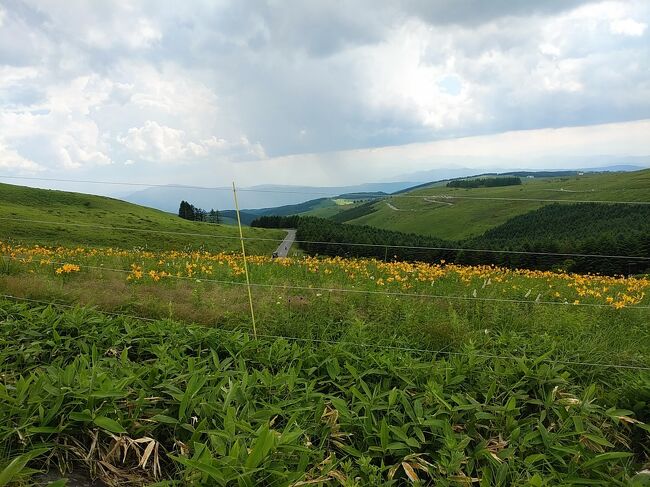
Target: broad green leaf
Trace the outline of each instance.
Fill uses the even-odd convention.
[[[81,412],[71,412],[68,417],[72,420],[74,421],[89,422],[93,421],[93,417],[92,416],[89,412],[85,411]]]
[[[39,448],[18,456],[11,461],[0,473],[0,487],[3,487],[14,481],[17,477],[25,468],[28,462],[48,451],[48,448]]]
[[[380,423],[380,440],[381,446],[384,451],[386,450],[390,441],[388,426],[384,418],[383,417]]]
[[[609,447],[613,448],[615,446],[612,444],[606,439],[602,437],[591,434],[584,434],[583,436],[591,441],[600,445]]]
[[[601,464],[618,460],[631,457],[634,454],[627,452],[610,452],[606,453],[600,454],[588,461],[583,464],[582,467],[584,469],[589,469]]]
[[[152,417],[151,416],[151,420],[161,423],[168,424],[178,424],[178,420],[169,416],[158,414]]]
[[[93,420],[96,425],[101,428],[113,433],[120,434],[128,433],[118,422],[108,417],[98,416]]]
[[[268,424],[264,426],[260,431],[251,448],[251,451],[246,461],[245,466],[248,468],[255,468],[259,466],[272,449],[276,443],[276,436],[274,432],[268,428]]]
[[[177,462],[187,467],[198,470],[206,474],[220,485],[226,485],[227,477],[223,474],[226,472],[222,469],[216,468],[210,464],[196,460],[173,455],[169,454],[168,457]]]

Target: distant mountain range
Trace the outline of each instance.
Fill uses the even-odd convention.
[[[263,209],[300,204],[310,200],[321,198],[330,198],[336,196],[364,193],[392,193],[418,184],[418,182],[389,182],[385,183],[370,183],[350,186],[328,187],[295,186],[287,185],[262,185],[238,189],[237,193],[240,209]],[[176,213],[182,200],[188,201],[195,206],[205,209],[229,210],[235,208],[232,189],[229,187],[206,188],[175,186],[161,186],[148,188],[120,197],[129,202],[159,209],[164,211]]]

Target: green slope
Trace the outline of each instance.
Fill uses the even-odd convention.
[[[376,198],[373,193],[357,193],[327,198],[321,198],[310,200],[297,204],[266,208],[254,209],[244,209],[240,211],[240,216],[242,225],[250,225],[252,221],[263,216],[289,216],[293,215],[310,216],[325,218],[333,217],[343,212],[364,204],[370,198]],[[237,223],[236,210],[226,210],[218,212],[224,223]]]
[[[158,250],[188,248],[215,251],[236,251],[240,249],[238,228],[228,225],[217,225],[183,220],[172,214],[110,198],[77,193],[38,189],[0,183],[0,239],[44,245],[107,246],[122,248],[144,247]],[[249,253],[270,253],[276,248],[278,242],[248,241],[246,245]],[[282,231],[246,228],[244,237],[281,238],[286,234]],[[199,233],[206,236],[187,235]]]
[[[240,216],[242,225],[250,225],[252,221],[262,216],[268,215],[287,216],[298,214],[304,214],[319,210],[337,206],[333,199],[329,198],[319,198],[297,204],[266,208],[254,209],[246,209],[240,210]],[[224,210],[219,213],[224,222],[237,222],[237,214],[235,210]]]
[[[374,203],[372,212],[347,221],[347,223],[369,225],[391,230],[415,233],[453,240],[458,240],[480,235],[514,217],[536,209],[553,202],[471,199],[469,198],[511,198],[580,201],[650,201],[650,170],[622,173],[597,173],[566,177],[538,178],[523,178],[523,184],[519,186],[465,189],[440,186],[418,189],[402,194],[397,194]],[[444,195],[468,197],[468,199],[444,199]]]

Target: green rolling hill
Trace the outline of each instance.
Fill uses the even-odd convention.
[[[262,216],[290,216],[294,215],[309,216],[314,216],[324,218],[336,217],[339,214],[346,211],[363,205],[367,202],[382,197],[389,196],[385,193],[377,192],[371,193],[350,193],[332,197],[319,198],[306,201],[302,203],[275,207],[255,209],[244,209],[240,210],[240,217],[243,225],[250,225],[251,222]],[[235,210],[226,210],[218,212],[224,223],[237,223],[237,216]]]
[[[339,214],[335,217],[338,222],[372,226],[385,229],[431,236],[451,240],[460,240],[478,236],[491,229],[505,223],[512,218],[545,206],[554,201],[528,201],[533,200],[561,200],[569,202],[586,201],[624,201],[645,202],[650,201],[650,168],[642,171],[614,173],[589,173],[560,177],[523,177],[523,185],[498,187],[484,187],[468,189],[447,187],[443,184],[435,183],[391,196]]]
[[[238,251],[240,247],[238,230],[235,226],[186,221],[172,214],[110,198],[77,193],[39,189],[0,183],[0,240],[44,245],[109,246],[124,248],[144,247],[157,250],[172,249],[203,249],[211,251]],[[246,242],[247,251],[251,253],[270,253],[278,246],[276,241],[251,241]],[[243,236],[279,239],[285,238],[285,231],[245,228]],[[187,234],[201,234],[206,236],[185,235]]]

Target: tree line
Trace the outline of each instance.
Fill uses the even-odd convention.
[[[183,200],[180,204],[178,214],[178,216],[184,219],[192,221],[197,221],[213,223],[217,224],[221,223],[221,219],[218,210],[212,209],[209,211],[199,208]]]
[[[521,185],[523,181],[518,177],[497,177],[493,178],[485,178],[467,179],[453,180],[447,183],[445,187],[454,188],[467,188],[490,187],[499,187],[506,186]]]
[[[650,207],[646,205],[613,205],[588,203],[590,204],[549,205],[514,218],[476,238],[459,241],[452,241],[410,233],[397,232],[369,226],[344,224],[317,217],[293,216],[288,217],[264,216],[253,221],[252,226],[271,228],[296,228],[300,247],[308,254],[335,255],[350,257],[372,257],[377,259],[434,262],[443,260],[460,264],[493,264],[506,267],[564,271],[585,273],[589,272],[609,275],[649,273],[650,260]],[[601,258],[594,255],[625,256],[630,258]],[[583,254],[579,256],[555,255],[551,254]]]

